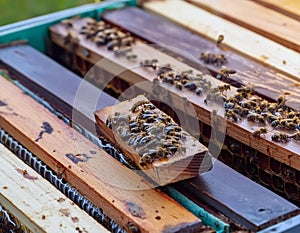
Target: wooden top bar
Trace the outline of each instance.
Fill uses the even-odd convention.
[[[108,12],[102,15],[103,19],[112,24],[122,28],[151,43],[161,45],[168,45],[165,50],[171,50],[171,55],[176,57],[187,58],[183,62],[193,65],[189,58],[199,59],[201,52],[222,53],[228,59],[225,65],[237,71],[237,74],[230,76],[229,81],[235,85],[253,86],[256,92],[261,95],[274,100],[284,92],[290,92],[289,100],[286,104],[300,111],[300,97],[299,88],[295,80],[277,72],[272,68],[266,67],[243,56],[229,50],[224,51],[217,47],[215,42],[207,39],[177,24],[171,22],[160,16],[135,7],[129,7],[121,10]],[[204,64],[213,75],[219,72],[220,67],[210,64]],[[195,66],[196,70],[199,66],[198,64]]]
[[[135,173],[122,165],[97,146],[52,114],[42,106],[37,103],[15,86],[1,76],[0,81],[0,98],[1,102],[0,113],[0,126],[18,141],[44,162],[51,168],[61,174],[64,179],[74,187],[77,188],[82,195],[87,197],[91,202],[103,209],[104,213],[115,220],[122,227],[128,230],[129,225],[133,224],[139,228],[141,232],[191,232],[201,226],[201,221],[169,197],[157,190],[152,188],[150,184]]]
[[[269,8],[279,12],[286,15],[299,21],[300,19],[300,5],[299,1],[289,0],[279,0],[275,1],[271,0],[253,0],[253,1],[258,3]]]
[[[0,202],[9,212],[26,226],[32,232],[57,233],[70,232],[77,233],[80,231],[109,233],[106,229],[71,201],[69,200],[58,190],[31,168],[19,159],[1,144],[0,145],[0,170],[1,174],[0,181]]]
[[[174,1],[172,0],[165,0],[163,1],[150,1],[143,4],[144,8],[155,13],[163,16],[193,31],[206,37],[215,42],[220,34],[223,34],[225,39],[222,43],[235,51],[280,71],[299,82],[300,69],[297,62],[300,58],[300,53],[279,44],[258,34],[222,18],[212,14],[200,8],[181,0]],[[181,14],[177,14],[179,8]]]
[[[78,47],[73,51],[79,56],[81,56],[94,65],[105,56],[105,62],[101,62],[97,64],[98,67],[114,73],[131,85],[141,82],[141,85],[134,85],[146,93],[152,93],[152,82],[155,75],[155,71],[138,67],[134,69],[130,69],[133,65],[138,66],[137,62],[129,61],[125,58],[113,56],[105,47],[99,47],[91,41],[89,41],[78,35],[79,41]],[[272,129],[269,125],[269,132],[263,137],[255,137],[251,134],[260,126],[243,118],[239,123],[235,123],[227,119],[226,134],[251,147],[273,158],[300,171],[300,158],[299,154],[300,148],[300,143],[296,141],[292,141],[284,144],[271,141]],[[165,83],[158,84],[169,91],[167,104],[172,108],[187,112],[186,106],[190,106],[195,112],[198,119],[206,124],[211,125],[211,112],[217,106],[209,106],[204,101],[205,97],[196,95],[185,89],[179,91],[175,87]],[[145,59],[151,59],[155,58],[165,63],[169,63],[180,70],[188,70],[193,68],[165,54],[158,50],[147,45],[139,46],[133,48],[133,53],[139,57]],[[72,49],[63,43],[65,35],[67,37],[67,30],[61,23],[51,27],[51,35],[53,42],[70,51]],[[203,75],[216,86],[223,83],[208,75]],[[76,27],[80,29],[83,24],[84,19],[80,19],[78,24],[74,24],[74,33],[76,33]],[[227,92],[227,96],[231,96],[235,92],[236,88],[232,87]],[[215,128],[220,131],[225,125],[220,121]],[[82,55],[84,49],[90,53],[89,58]],[[164,99],[163,93],[158,93],[156,98],[162,100]],[[131,99],[134,96],[126,96]],[[146,53],[149,57],[145,57]]]
[[[211,164],[209,159],[205,160],[204,159],[207,149],[195,138],[188,134],[185,139],[180,139],[180,144],[186,148],[185,152],[179,152],[170,158],[162,161],[158,160],[155,161],[151,164],[146,164],[146,166],[141,166],[139,162],[140,158],[136,149],[128,145],[126,141],[122,140],[121,136],[116,133],[106,125],[107,119],[116,112],[132,116],[134,115],[130,110],[134,105],[142,101],[146,101],[149,102],[149,100],[143,96],[137,96],[136,98],[125,101],[113,106],[102,109],[95,112],[96,121],[102,133],[115,144],[117,144],[121,147],[123,152],[137,164],[140,168],[143,171],[161,186],[171,183],[197,176],[199,173],[200,167],[202,167],[201,173],[210,169]],[[156,109],[156,114],[162,113],[160,110]],[[153,149],[149,146],[148,150]],[[201,164],[207,162],[207,165]]]
[[[262,6],[254,2],[250,1],[240,1],[234,4],[228,0],[187,0],[190,2],[212,13],[251,30],[260,34],[276,42],[294,50],[300,53],[300,45],[299,41],[300,35],[300,22],[277,12],[271,9]]]

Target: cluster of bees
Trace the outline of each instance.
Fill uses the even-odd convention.
[[[216,54],[208,52],[202,52],[200,56],[200,60],[203,60],[205,64],[210,64],[216,66],[220,66],[224,65],[227,61],[227,59],[224,54],[220,53],[221,54]]]
[[[290,131],[295,131],[295,133],[291,134],[280,132],[274,133],[271,137],[272,140],[278,142],[287,142],[291,139],[300,140],[300,118],[300,112],[293,110],[286,105],[286,99],[285,95],[279,96],[276,102],[270,102],[261,98],[257,96],[252,95],[252,90],[248,87],[242,87],[237,89],[237,93],[230,97],[225,99],[224,105],[226,113],[225,114],[226,117],[236,122],[244,118],[248,121],[256,123],[262,125],[270,125],[272,128]],[[265,127],[261,127],[252,133],[254,137],[259,137],[267,133],[268,129]]]
[[[142,167],[152,163],[156,160],[164,160],[174,156],[176,152],[185,153],[186,148],[182,145],[182,141],[186,140],[187,133],[168,115],[160,111],[149,101],[140,101],[133,105],[129,114],[125,114],[117,112],[109,116],[105,124],[116,133],[120,135],[123,141],[124,141],[135,149],[140,157],[139,162]]]
[[[119,57],[123,56],[130,60],[137,60],[137,55],[132,53],[132,46],[135,42],[135,38],[128,32],[123,32],[117,28],[103,21],[97,21],[93,19],[86,19],[86,25],[82,26],[80,33],[81,34],[86,36],[86,39],[90,39],[95,42],[96,46],[106,46],[109,51],[113,51],[115,55]]]

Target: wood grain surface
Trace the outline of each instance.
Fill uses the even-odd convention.
[[[238,52],[263,64],[268,65],[288,75],[291,75],[297,81],[299,81],[300,69],[297,61],[300,59],[300,54],[297,52],[262,36],[258,34],[222,18],[212,14],[202,9],[182,0],[173,1],[171,0],[167,0],[163,1],[151,1],[143,3],[143,7],[148,10],[163,16],[191,30],[208,38],[213,41],[217,41],[218,35],[223,34],[224,38],[223,44]],[[178,9],[180,9],[180,14],[177,14]]]
[[[286,15],[299,21],[300,19],[300,3],[299,1],[291,0],[279,0],[275,1],[271,0],[253,0],[253,1],[258,3],[269,8],[279,12]]]
[[[1,174],[0,181],[0,202],[9,212],[26,226],[30,231],[39,233],[41,232],[48,233],[69,232],[78,233],[79,231],[94,232],[109,232],[95,220],[71,201],[67,199],[64,195],[47,181],[44,179],[35,171],[19,159],[0,143],[0,170]]]
[[[23,145],[64,178],[69,183],[76,188],[93,203],[103,209],[106,214],[112,218],[124,228],[128,229],[129,222],[137,226],[141,232],[174,232],[191,231],[200,227],[201,221],[170,198],[159,191],[153,188],[150,184],[135,173],[122,165],[97,146],[53,115],[46,109],[37,103],[32,99],[11,83],[1,77],[0,82],[0,98],[1,102],[0,113],[0,126]]]
[[[300,22],[266,7],[260,5],[256,3],[249,1],[240,1],[233,4],[228,0],[187,0],[190,2],[220,17],[228,20],[250,30],[258,33],[276,42],[294,50],[300,53],[300,44],[299,40],[300,36]]]

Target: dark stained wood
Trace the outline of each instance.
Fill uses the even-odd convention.
[[[299,213],[299,208],[280,197],[263,187],[246,178],[222,163],[218,161],[216,161],[211,171],[192,179],[187,182],[180,182],[174,185],[179,190],[185,194],[195,202],[204,201],[210,205],[253,231],[259,230],[274,224],[280,219],[282,220],[287,219]]]
[[[17,80],[26,87],[43,98],[63,114],[71,119],[74,117],[77,123],[90,130],[95,128],[93,121],[94,117],[93,113],[96,109],[100,109],[118,102],[115,98],[107,94],[54,61],[45,55],[34,49],[28,45],[19,45],[15,46],[8,46],[0,48],[0,69],[3,68],[7,70],[12,78]],[[80,87],[86,87],[88,90],[85,95],[76,96]],[[94,107],[92,103],[88,105],[90,99],[97,99],[101,92],[101,96]],[[81,110],[77,109],[80,101],[85,103],[85,108]],[[74,101],[78,101],[74,109]]]
[[[216,47],[215,43],[188,30],[159,16],[141,9],[132,7],[116,11],[106,12],[102,17],[107,21],[113,24],[131,32],[137,36],[151,43],[157,44],[163,46],[167,46],[165,50],[169,50],[177,56],[191,61],[191,55],[193,60],[199,58],[201,52],[209,51],[213,53],[224,53],[228,61],[225,65],[236,70],[237,74],[230,77],[231,83],[235,85],[253,85],[257,93],[268,98],[275,99],[284,92],[291,92],[289,98],[288,105],[300,111],[300,95],[299,88],[294,80],[283,74],[279,74],[276,70],[262,65],[229,50],[223,51]],[[213,65],[205,65],[214,76],[220,68]],[[186,61],[190,64],[193,65],[193,62]]]

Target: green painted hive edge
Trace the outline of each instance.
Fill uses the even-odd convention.
[[[136,0],[111,0],[93,4],[88,4],[81,6],[68,9],[49,14],[44,15],[30,19],[18,22],[0,27],[0,44],[10,43],[14,41],[19,41],[23,40],[27,41],[33,47],[37,49],[41,52],[45,53],[47,40],[49,40],[49,27],[55,24],[64,19],[79,15],[82,17],[91,17],[95,19],[99,20],[99,15],[103,12],[108,10],[112,10],[128,6],[136,6]]]

